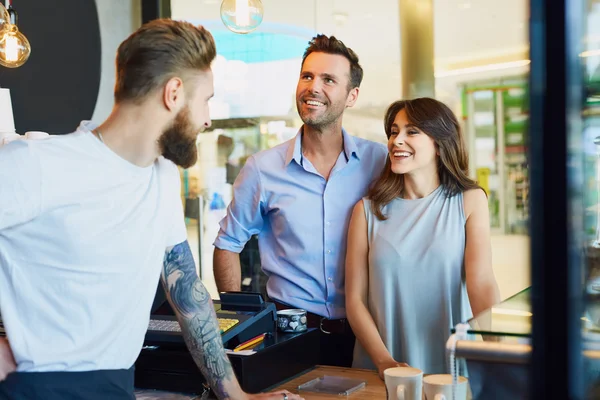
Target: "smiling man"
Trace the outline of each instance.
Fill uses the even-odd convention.
[[[262,268],[268,276],[267,292],[280,308],[301,308],[308,311],[308,326],[321,328],[321,364],[351,366],[354,336],[345,318],[344,267],[346,248],[346,234],[353,205],[365,195],[372,180],[379,175],[385,163],[387,151],[384,145],[351,136],[341,127],[344,111],[356,103],[363,74],[357,55],[336,38],[319,35],[311,40],[304,54],[296,95],[297,110],[304,124],[294,139],[250,157],[234,183],[234,196],[215,242],[214,265],[215,276],[219,291],[241,290],[241,274],[239,254],[252,235],[258,234]]]

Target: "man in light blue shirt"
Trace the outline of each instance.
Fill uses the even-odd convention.
[[[304,55],[296,94],[297,108],[304,124],[294,139],[250,157],[234,183],[234,196],[215,242],[214,270],[218,291],[240,291],[241,273],[239,254],[252,235],[258,234],[262,268],[268,277],[267,294],[281,308],[301,308],[308,311],[308,325],[322,328],[321,364],[351,366],[354,336],[345,319],[344,273],[348,224],[354,204],[365,195],[371,183],[380,173],[385,164],[387,150],[385,145],[351,136],[342,128],[343,111],[356,103],[363,72],[355,53],[334,37],[319,35],[312,39]]]

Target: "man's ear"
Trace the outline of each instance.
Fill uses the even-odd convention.
[[[354,106],[358,98],[359,93],[359,89],[357,86],[349,91],[347,98],[346,105],[347,108]]]
[[[170,111],[178,110],[185,101],[184,96],[186,95],[184,94],[183,81],[178,77],[174,77],[169,79],[165,85],[163,91],[163,101],[166,108]]]

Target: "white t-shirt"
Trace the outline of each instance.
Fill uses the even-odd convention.
[[[82,371],[104,369],[126,369],[131,367],[139,354],[148,325],[150,310],[158,282],[166,248],[187,240],[180,193],[180,180],[177,168],[173,163],[161,157],[151,166],[142,168],[130,163],[113,152],[89,131],[95,127],[84,120],[76,132],[39,141],[16,141],[0,148],[0,312],[20,371]]]

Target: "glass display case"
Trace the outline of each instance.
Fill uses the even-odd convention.
[[[529,94],[526,123],[528,130],[525,136],[527,169],[525,179],[529,178],[527,215],[531,242],[531,287],[484,312],[459,327],[447,345],[457,359],[466,361],[474,398],[491,399],[600,399],[600,82],[600,1],[596,0],[530,0],[530,75],[525,93]],[[487,167],[492,181],[489,185],[490,200],[497,197],[501,201],[489,203],[494,228],[511,232],[508,201],[502,201],[502,191],[507,192],[504,182],[509,180],[506,165],[506,116],[501,112],[503,97],[496,89],[480,94],[475,91],[466,99],[468,123],[472,132],[475,169]]]
[[[572,3],[572,18],[582,31],[565,29],[563,40],[574,43],[564,63],[574,69],[560,70],[546,64],[545,71],[555,79],[554,84],[564,86],[561,100],[544,91],[544,106],[537,110],[548,114],[536,116],[545,123],[546,130],[537,133],[537,146],[546,145],[546,149],[537,148],[539,167],[546,170],[535,176],[555,185],[542,188],[539,182],[532,181],[545,196],[555,196],[547,201],[538,197],[547,213],[539,216],[546,223],[532,225],[532,240],[543,237],[544,246],[533,252],[549,263],[540,267],[533,258],[533,287],[523,291],[469,320],[463,335],[455,329],[448,346],[456,358],[465,360],[474,398],[523,399],[536,398],[541,359],[555,359],[553,354],[539,355],[554,351],[549,345],[551,340],[557,351],[566,351],[563,365],[555,366],[563,371],[564,384],[546,383],[569,390],[569,398],[600,399],[600,2],[592,0]],[[465,87],[465,118],[473,164],[473,171],[489,194],[491,223],[494,229],[507,233],[517,232],[528,219],[528,183],[519,187],[518,183],[528,181],[528,134],[520,134],[528,125],[528,108],[514,98],[527,94],[527,83],[514,81],[505,88],[501,83]],[[535,335],[534,294],[539,308],[544,310],[544,329],[557,332],[539,332]],[[552,152],[564,152],[564,164],[560,167],[561,157],[554,158]],[[544,348],[535,360],[534,349],[543,343]],[[564,332],[563,346],[557,340],[558,332]],[[564,115],[548,115],[553,107]],[[562,325],[576,319],[577,323],[571,328]],[[566,215],[551,214],[562,207]],[[514,174],[515,167],[523,169],[524,173]],[[549,243],[563,246],[558,249],[548,247]],[[533,82],[539,70],[532,69]],[[552,123],[567,130],[553,129]],[[562,221],[568,232],[560,231]],[[553,372],[543,371],[542,375],[551,376]],[[556,315],[556,323],[552,325],[552,315]],[[562,178],[566,189],[561,192]],[[542,298],[547,305],[539,307]],[[553,258],[554,253],[565,258]],[[572,39],[568,35],[582,35]],[[516,188],[525,189],[521,194]]]
[[[530,361],[532,349],[532,324],[531,287],[511,297],[471,319],[467,322],[466,336],[459,338],[455,345],[452,344],[457,334],[457,329],[452,330],[453,336],[449,341],[448,348],[454,347],[454,357],[465,360],[467,370],[458,372],[468,374],[474,399],[528,399],[530,374]],[[586,309],[581,316],[581,332],[583,339],[582,357],[585,371],[584,381],[588,393],[586,399],[600,399],[600,327],[592,310]]]
[[[219,230],[219,222],[226,214],[226,208],[232,200],[232,185],[249,156],[279,144],[296,135],[298,127],[294,119],[280,117],[258,117],[254,118],[235,118],[223,120],[214,120],[210,129],[197,137],[198,159],[194,166],[180,171],[182,200],[185,205],[186,226],[188,231],[188,238],[196,263],[198,273],[213,299],[218,299],[219,294],[214,279],[212,262],[214,249],[213,244]],[[257,244],[254,238],[249,242],[241,253],[242,273],[242,290],[265,293],[266,279],[261,270]]]

